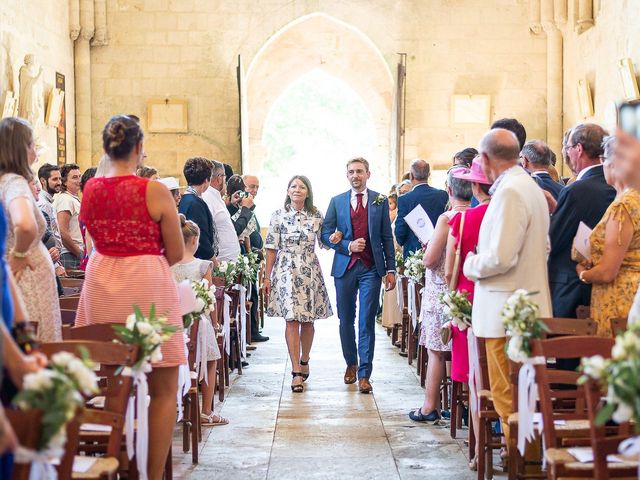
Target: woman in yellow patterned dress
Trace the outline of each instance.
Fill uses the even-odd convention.
[[[640,190],[631,188],[625,178],[620,173],[616,157],[613,153],[615,146],[615,137],[609,137],[605,140],[604,163],[604,170],[606,181],[618,191],[616,197],[590,235],[591,251],[591,263],[585,262],[576,266],[580,280],[586,283],[593,284],[591,298],[591,315],[597,323],[597,336],[612,336],[610,319],[620,317],[627,317],[633,301],[633,296],[640,282]]]

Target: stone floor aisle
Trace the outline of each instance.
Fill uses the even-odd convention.
[[[475,477],[468,469],[461,443],[450,438],[447,426],[431,426],[416,424],[408,419],[407,411],[421,403],[423,394],[414,370],[398,355],[381,327],[377,326],[376,354],[372,382],[375,394],[371,395],[358,394],[356,385],[343,385],[344,362],[341,355],[336,318],[316,322],[316,337],[310,362],[311,374],[303,394],[293,394],[290,389],[290,370],[284,337],[284,321],[268,318],[264,333],[271,337],[271,341],[260,344],[249,360],[251,364],[242,375],[235,378],[220,412],[231,421],[230,425],[205,429],[199,464],[194,468],[184,468],[191,457],[183,456],[176,472],[183,472],[181,478],[198,479],[220,478],[265,479],[470,479]],[[179,450],[179,443],[174,442],[174,456]]]

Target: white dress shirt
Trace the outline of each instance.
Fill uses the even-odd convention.
[[[594,164],[596,165],[592,165],[585,168],[579,172],[576,178],[576,182],[578,180],[581,180],[588,171],[594,169],[594,168],[602,166],[602,164]]]
[[[219,252],[217,258],[221,261],[230,261],[235,262],[238,258],[240,254],[240,244],[229,212],[218,190],[210,186],[202,195],[202,198],[210,209],[217,231],[219,242]]]
[[[363,193],[362,202],[363,207],[366,207],[368,202],[368,190],[366,189],[362,192],[356,192],[356,191],[352,189],[351,191],[351,195],[350,199],[351,207],[355,210],[357,206],[357,196],[355,196],[359,193]]]

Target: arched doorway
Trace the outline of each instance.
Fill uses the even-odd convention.
[[[372,163],[372,187],[385,191],[395,177],[395,163],[391,161],[389,143],[394,82],[388,66],[380,52],[368,37],[354,27],[322,13],[315,13],[300,18],[284,27],[268,40],[250,64],[246,76],[246,107],[248,112],[246,129],[248,153],[243,160],[243,171],[255,173],[263,178],[258,217],[264,224],[268,219],[269,204],[281,205],[290,173],[306,173],[311,177],[318,176],[318,181],[312,180],[319,207],[324,211],[328,197],[348,188],[344,174],[344,165],[347,159],[354,156],[365,156]],[[287,109],[289,113],[299,119],[298,127],[306,126],[306,132],[297,131],[306,139],[306,147],[297,141],[297,152],[282,153],[283,142],[281,137],[289,126],[286,121]],[[350,125],[350,133],[359,141],[350,141],[347,135],[337,135],[331,142],[323,143],[322,135],[335,131],[336,124]],[[268,183],[266,177],[277,178],[278,188],[268,192]],[[295,108],[296,103],[317,109],[314,113]],[[317,154],[321,149],[330,158],[321,159]],[[334,175],[328,183],[326,174],[330,170]],[[361,120],[360,129],[356,128],[355,118]],[[350,104],[352,111],[339,107]],[[340,150],[340,137],[345,146]],[[289,149],[296,142],[288,141]]]

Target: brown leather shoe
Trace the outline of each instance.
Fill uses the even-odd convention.
[[[368,378],[364,377],[359,379],[359,389],[360,393],[367,394],[372,393],[373,389],[370,383]]]
[[[344,383],[347,384],[353,384],[356,382],[357,366],[355,365],[352,365],[348,366],[345,372],[344,379]]]

